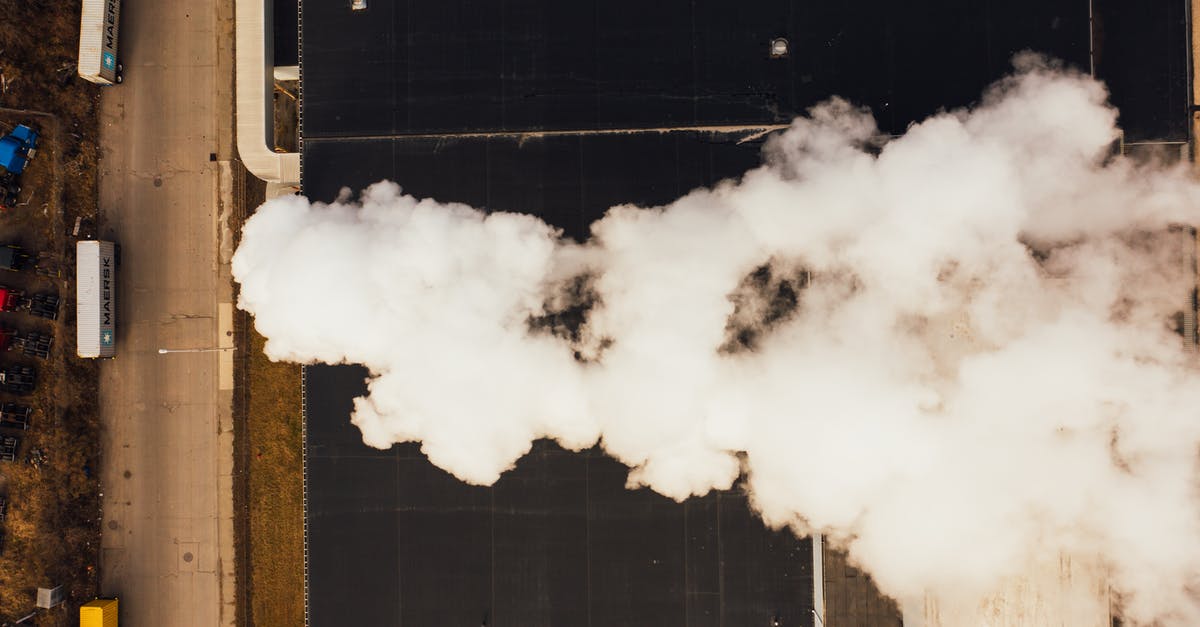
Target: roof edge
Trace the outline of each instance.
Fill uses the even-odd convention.
[[[263,181],[297,186],[300,182],[300,153],[277,153],[270,147],[273,143],[273,101],[266,96],[273,93],[273,58],[269,51],[271,44],[271,33],[267,28],[268,0],[236,0],[235,27],[236,60],[235,71],[237,150],[246,169]]]

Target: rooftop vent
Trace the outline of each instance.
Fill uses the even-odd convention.
[[[772,39],[770,43],[769,56],[774,59],[784,58],[788,56],[789,48],[789,43],[787,39],[779,36],[778,38]]]

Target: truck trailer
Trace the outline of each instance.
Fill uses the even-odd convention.
[[[119,601],[115,599],[95,599],[80,606],[80,612],[79,623],[80,627],[118,627],[118,617]]]
[[[76,254],[77,262],[77,355],[84,358],[107,358],[116,356],[115,344],[116,302],[116,246],[113,242],[93,240],[78,241]]]
[[[120,0],[82,0],[80,39],[78,61],[78,74],[83,78],[94,83],[104,85],[113,85],[122,82],[122,67],[119,62],[118,43],[120,8]]]
[[[34,316],[56,321],[61,298],[55,293],[51,292],[38,293],[27,297],[23,291],[0,285],[0,312],[25,312]]]

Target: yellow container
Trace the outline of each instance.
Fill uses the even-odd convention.
[[[97,599],[80,606],[80,627],[118,627],[118,599]]]

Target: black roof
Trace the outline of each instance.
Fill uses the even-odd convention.
[[[896,132],[936,110],[975,102],[985,86],[1008,71],[1013,53],[1033,48],[1088,71],[1091,36],[1087,3],[1076,0],[926,0],[866,3],[698,0],[508,0],[469,2],[369,0],[366,12],[352,12],[347,1],[302,0],[303,189],[312,199],[331,200],[344,185],[356,190],[386,177],[415,195],[537,215],[577,238],[614,203],[659,204],[760,164],[760,144],[696,133],[523,137],[474,133],[780,123],[835,94],[871,108],[885,131]],[[736,491],[677,504],[645,491],[624,490],[624,467],[595,452],[570,455],[543,441],[493,488],[465,486],[429,464],[413,444],[380,451],[366,447],[347,417],[366,373],[355,366],[306,367],[310,624],[476,624],[487,615],[491,625],[765,625],[778,612],[786,625],[811,624],[811,544],[762,527]],[[1181,3],[1153,0],[1128,10],[1115,0],[1094,0],[1098,22],[1105,24],[1099,67],[1122,111],[1128,138],[1187,139],[1186,43]],[[785,35],[791,45],[786,59],[769,59],[769,42]]]

